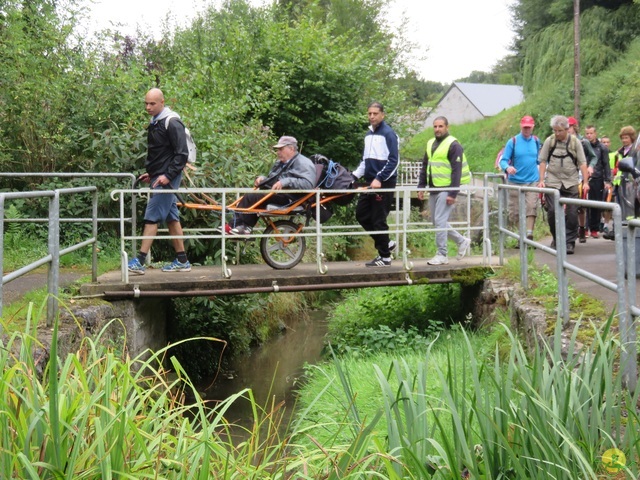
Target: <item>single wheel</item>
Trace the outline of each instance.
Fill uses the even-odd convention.
[[[290,269],[297,265],[302,259],[305,252],[306,246],[305,238],[290,235],[298,232],[298,225],[288,220],[277,220],[272,225],[268,225],[264,232],[266,236],[261,238],[260,245],[261,254],[266,263],[275,269]]]

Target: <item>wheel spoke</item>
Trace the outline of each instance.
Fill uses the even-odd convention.
[[[275,269],[286,269],[291,268],[298,264],[304,255],[305,249],[305,242],[303,237],[298,238],[294,235],[299,231],[300,226],[290,221],[283,220],[275,222],[274,228],[268,227],[264,233],[272,236],[263,238],[261,242],[261,252],[266,262]]]
[[[285,254],[287,255],[291,258],[294,258],[296,254],[288,247],[284,247],[280,250]]]

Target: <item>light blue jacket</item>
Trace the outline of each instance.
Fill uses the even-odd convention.
[[[509,139],[504,149],[500,163],[500,167],[504,172],[510,166],[514,166],[517,170],[515,174],[510,174],[508,178],[509,183],[520,184],[527,184],[539,181],[538,154],[541,147],[539,139],[533,135],[527,139],[521,133]]]

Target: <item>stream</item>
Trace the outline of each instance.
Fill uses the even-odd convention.
[[[228,373],[219,375],[215,382],[205,393],[205,400],[212,401],[223,400],[245,388],[251,388],[257,405],[271,411],[266,405],[276,404],[285,401],[286,413],[282,423],[286,425],[293,412],[295,401],[295,391],[299,386],[298,382],[303,374],[305,364],[315,364],[320,360],[327,328],[326,312],[322,310],[313,310],[309,316],[309,320],[302,320],[289,324],[283,333],[252,350],[251,354],[237,359],[231,365]],[[230,423],[249,428],[254,420],[250,402],[245,400],[237,400],[226,412],[225,417]],[[211,384],[212,378],[205,386]]]

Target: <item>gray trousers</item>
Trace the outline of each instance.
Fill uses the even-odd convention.
[[[434,192],[430,193],[429,204],[432,222],[436,228],[451,228],[451,225],[448,223],[449,217],[454,205],[447,205],[447,201],[448,192],[443,191],[439,192]],[[440,231],[436,232],[436,239],[437,253],[446,257],[448,252],[447,243],[447,238],[452,239],[458,246],[464,239],[463,235],[454,230],[449,230],[445,231]]]

